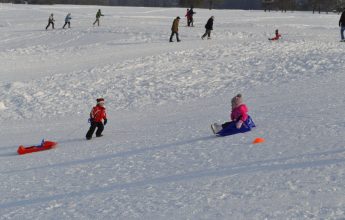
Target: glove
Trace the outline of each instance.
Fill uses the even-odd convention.
[[[104,119],[104,125],[108,124],[107,123],[107,119]]]
[[[239,129],[240,129],[243,123],[242,119],[241,121],[240,119],[237,123],[236,121],[236,128]]]

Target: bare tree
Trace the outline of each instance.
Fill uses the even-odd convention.
[[[268,9],[268,11],[271,11],[274,3],[274,0],[262,0],[262,5],[264,9],[265,13]]]
[[[185,7],[193,6],[196,7],[202,6],[204,2],[204,0],[179,0],[179,5]]]
[[[211,11],[214,7],[216,3],[220,3],[225,1],[223,0],[208,0],[209,2],[209,8]]]

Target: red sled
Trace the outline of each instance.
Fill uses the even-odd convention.
[[[19,155],[41,151],[52,149],[57,145],[57,142],[49,141],[42,141],[41,145],[35,146],[25,147],[22,145],[20,145],[17,151]]]

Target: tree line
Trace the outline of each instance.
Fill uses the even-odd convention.
[[[23,3],[36,4],[65,4],[88,5],[117,5],[146,6],[159,7],[170,6],[191,7],[189,6],[200,7],[206,7],[213,8],[218,4],[223,2],[226,0],[163,0],[165,1],[157,0],[0,0],[0,3],[14,3],[19,4]]]
[[[18,3],[41,4],[60,4],[91,5],[127,5],[136,6],[167,7],[171,6],[186,7],[190,7],[207,8],[211,9],[220,7],[224,3],[228,1],[237,1],[235,0],[163,0],[165,1],[159,0],[0,0],[1,3],[7,2]],[[302,10],[306,11],[309,10],[314,12],[312,13],[330,12],[335,11],[340,12],[345,9],[345,0],[261,0],[262,9],[266,11],[277,10],[284,12],[289,11]]]
[[[282,11],[282,12],[299,10],[308,11],[313,11],[313,13],[330,12],[340,12],[344,10],[345,8],[345,0],[306,0],[302,1],[294,0],[262,0],[262,6],[265,11],[278,10]]]

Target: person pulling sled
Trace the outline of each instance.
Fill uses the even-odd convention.
[[[99,98],[95,101],[97,101],[97,105],[93,107],[90,113],[90,117],[89,122],[90,120],[91,125],[86,135],[86,139],[88,140],[92,139],[93,134],[97,127],[96,136],[96,137],[100,137],[103,136],[102,133],[104,129],[104,125],[108,124],[107,123],[107,120],[106,109],[104,106],[104,100],[103,98]]]
[[[231,103],[232,110],[231,113],[231,121],[220,125],[220,124],[215,123],[211,125],[211,128],[214,134],[221,136],[231,135],[239,133],[243,133],[249,131],[253,128],[255,127],[255,125],[250,116],[247,114],[248,110],[247,106],[243,103],[242,95],[240,94],[239,94],[232,98]]]

